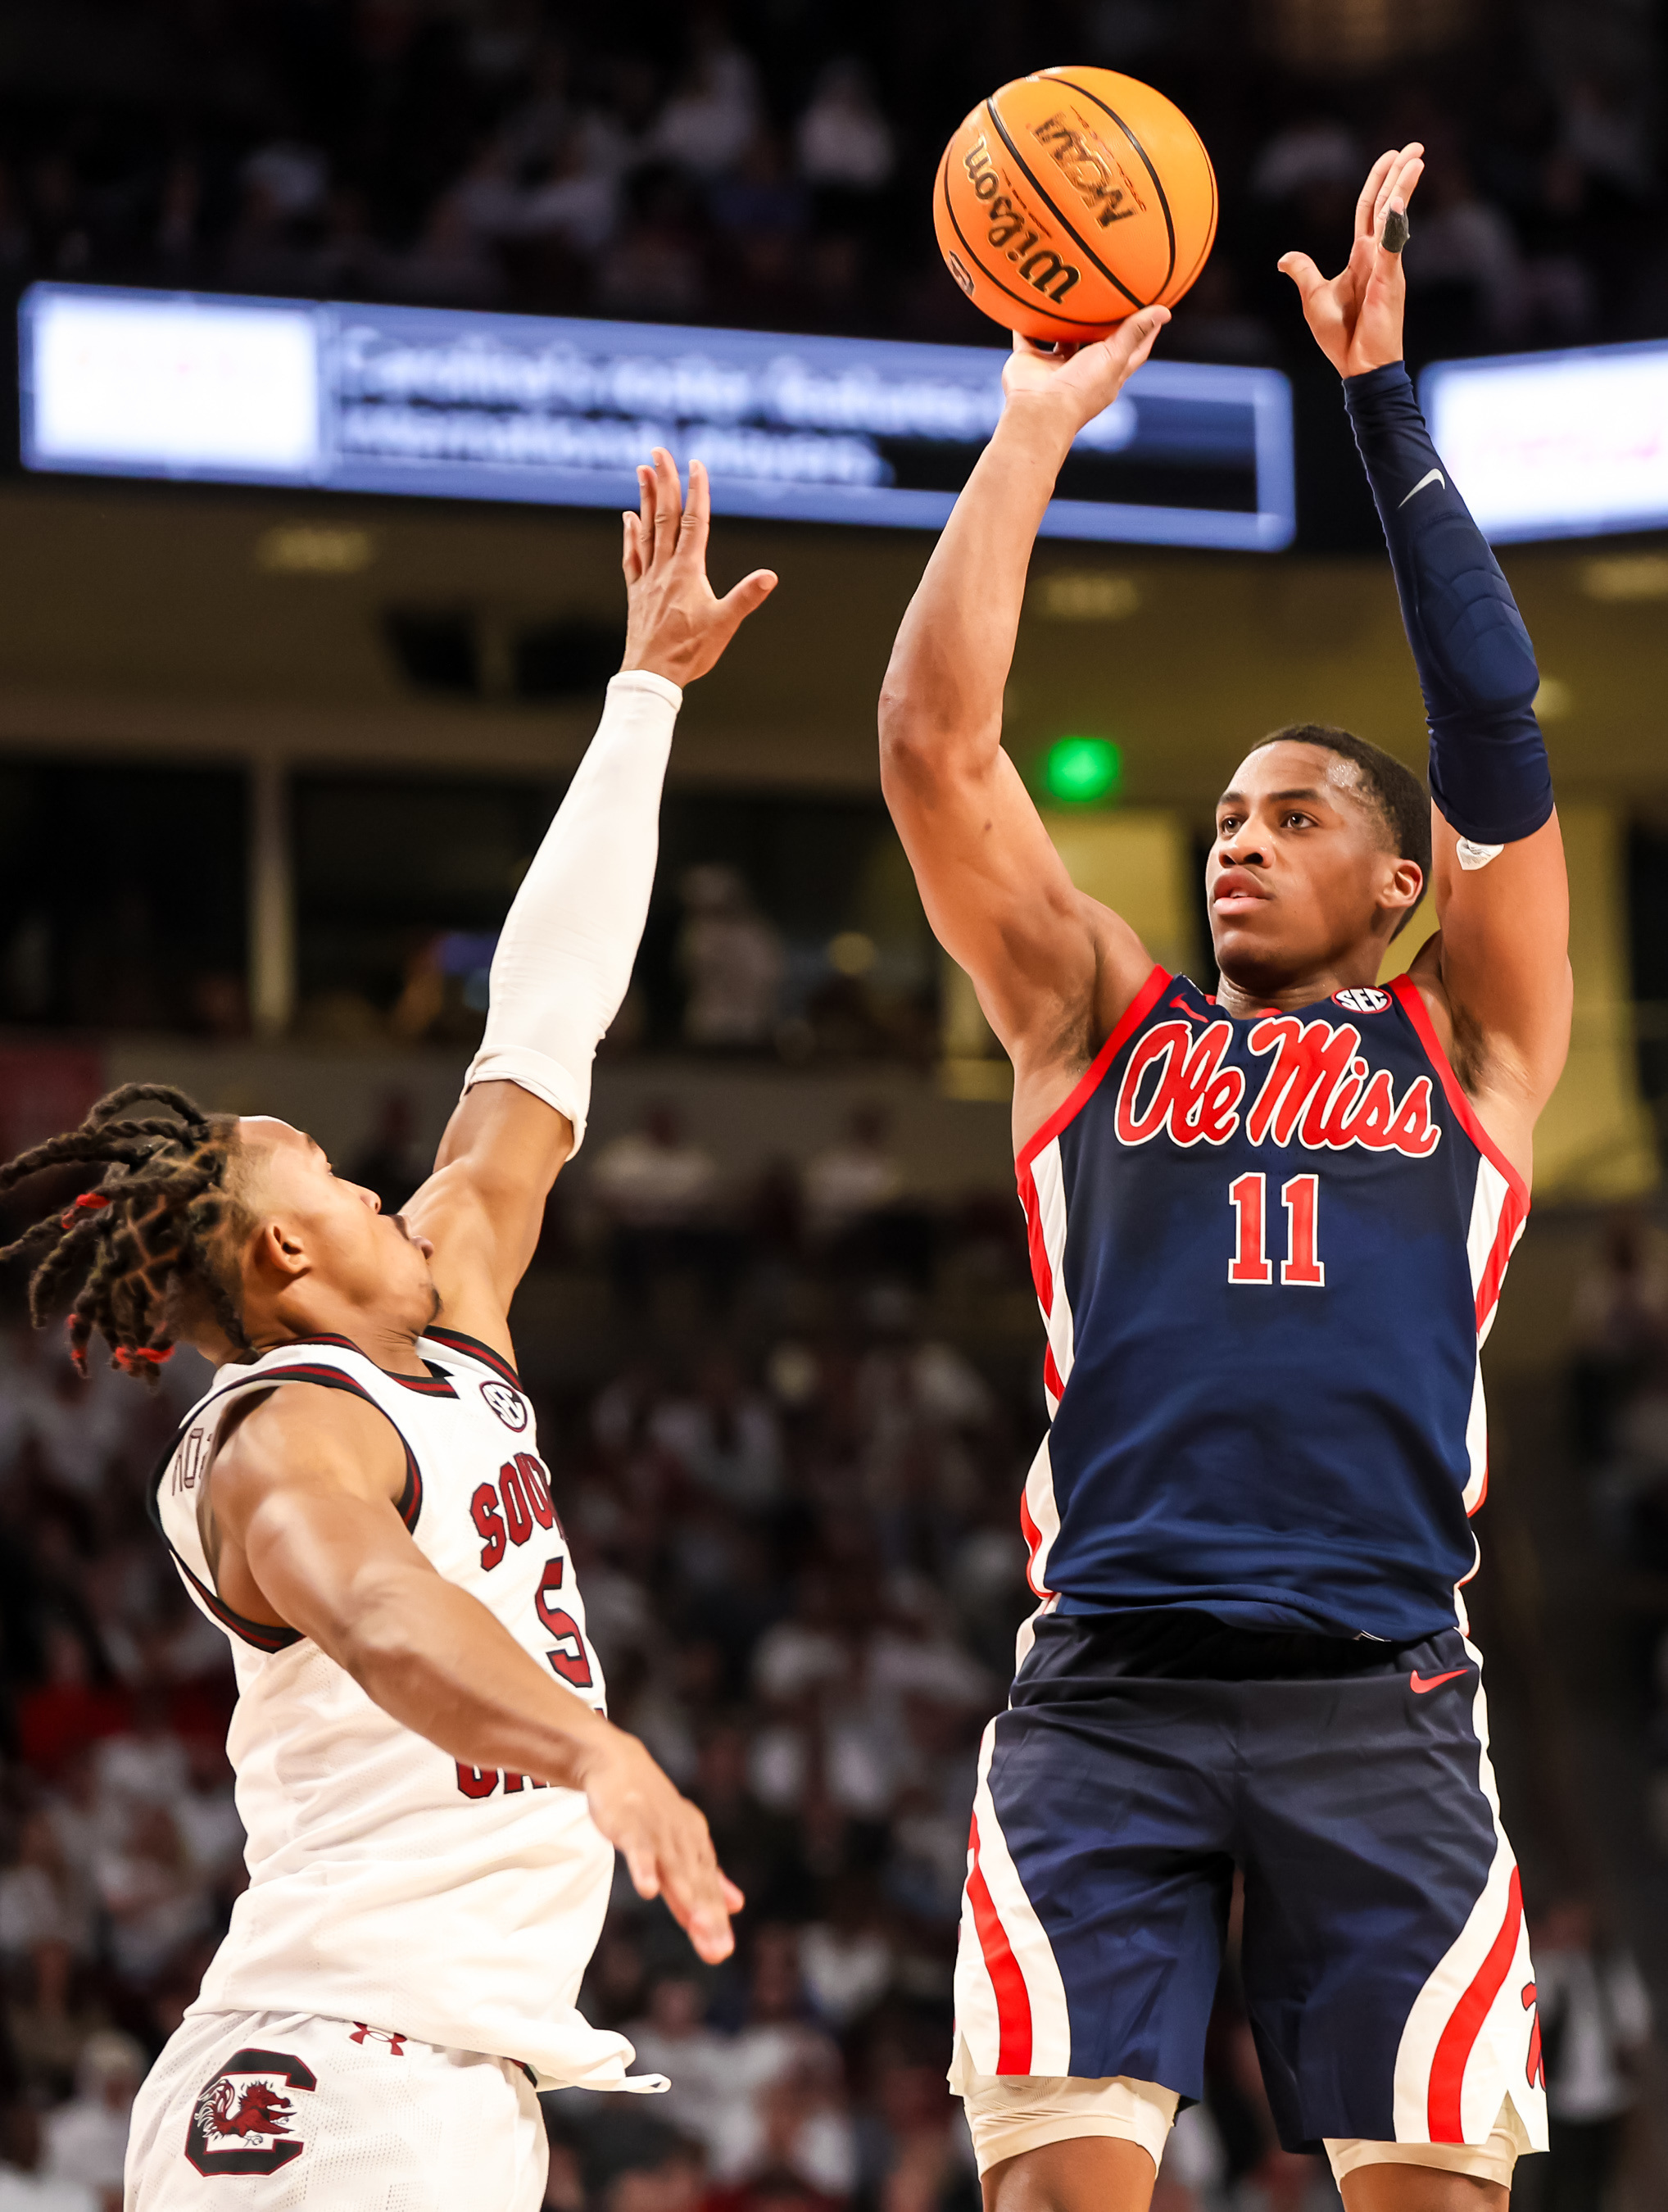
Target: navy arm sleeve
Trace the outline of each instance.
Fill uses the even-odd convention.
[[[1462,838],[1495,847],[1525,838],[1548,820],[1554,806],[1549,764],[1531,705],[1540,682],[1530,639],[1498,562],[1446,474],[1429,436],[1405,368],[1399,362],[1344,380],[1345,404],[1384,527],[1408,636],[1424,698],[1430,741],[1430,787],[1442,814]]]

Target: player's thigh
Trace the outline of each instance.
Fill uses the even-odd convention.
[[[1380,1672],[1339,1681],[1259,1683],[1245,1699],[1247,1765],[1244,1969],[1248,2005],[1275,2119],[1288,2147],[1318,2138],[1482,2144],[1508,2100],[1526,2149],[1545,2140],[1533,1978],[1514,1863],[1488,1781],[1487,1736],[1476,1656],[1455,1632],[1433,1638]]]
[[[1346,2175],[1340,2189],[1346,2212],[1509,2212],[1511,2191],[1507,2186],[1484,2178],[1409,2164],[1366,2165]]]
[[[351,2022],[263,2013],[188,2019],[167,2045],[136,2100],[127,2162],[125,2212],[201,2212],[206,2179],[219,2212],[375,2212],[395,2201],[404,2212],[452,2212],[462,2203],[485,2212],[538,2212],[548,2156],[537,2097],[521,2072],[496,2058],[446,2050]]]
[[[1157,2174],[1150,2153],[1135,2142],[1104,2136],[1080,2136],[1045,2144],[991,2166],[981,2179],[984,2212],[1148,2212]]]
[[[1078,1703],[1021,1705],[1023,1674],[1013,1707],[990,1724],[982,1752],[956,1980],[957,2026],[970,2075],[1157,2081],[1191,2100],[1202,2094],[1204,2037],[1218,1976],[1232,1883],[1232,1741],[1207,1686],[1166,1681],[1109,1684],[1102,1693]]]

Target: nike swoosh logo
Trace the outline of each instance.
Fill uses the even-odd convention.
[[[1398,505],[1404,506],[1421,491],[1434,483],[1446,488],[1446,479],[1440,469],[1432,469],[1412,489]]]
[[[1178,996],[1174,996],[1168,1001],[1168,1005],[1178,1009],[1191,1021],[1203,1023],[1207,1018],[1198,1013]]]
[[[1410,1687],[1415,1694],[1428,1693],[1440,1685],[1469,1674],[1471,1669],[1466,1668],[1454,1670],[1429,1678],[1422,1678],[1415,1668],[1409,1676]]]

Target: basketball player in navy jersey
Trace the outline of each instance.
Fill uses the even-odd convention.
[[[1000,741],[1001,701],[1034,535],[1072,441],[1147,356],[1166,311],[1142,310],[1110,339],[1067,356],[1016,343],[1001,422],[961,496],[901,629],[880,703],[884,787],[938,937],[969,975],[1014,1067],[1014,1132],[1046,1346],[1050,1427],[1021,1508],[1039,1609],[1023,1632],[1011,1704],[987,1731],[980,1761],[958,1970],[955,2061],[991,2212],[1143,2212],[1178,2103],[1196,2100],[1235,1869],[1243,1873],[1245,1999],[1282,2142],[1328,2151],[1348,2212],[1500,2212],[1517,2154],[1546,2142],[1535,1992],[1515,1861],[1499,1820],[1479,1670],[1459,1591],[1477,1559],[1469,1522],[1488,1480],[1478,1349],[1527,1209],[1534,1124],[1562,1068],[1570,1017],[1566,882],[1527,637],[1505,581],[1430,443],[1401,361],[1408,202],[1423,166],[1415,144],[1379,160],[1362,191],[1348,266],[1329,283],[1304,256],[1287,257],[1312,333],[1335,366],[1383,521],[1429,718],[1431,790],[1362,739],[1306,723],[1256,745],[1227,778],[1206,875],[1219,992],[1160,970],[1120,916],[1074,889]],[[1440,927],[1404,976],[1379,986],[1385,951],[1430,887]]]

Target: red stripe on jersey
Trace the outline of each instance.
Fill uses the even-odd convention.
[[[321,1346],[339,1347],[356,1353],[388,1379],[417,1394],[436,1397],[454,1398],[457,1395],[443,1373],[429,1372],[420,1378],[381,1368],[353,1340],[340,1334],[324,1333],[287,1340],[285,1345],[272,1349],[286,1349],[292,1346]]]
[[[523,1388],[515,1369],[496,1351],[482,1340],[462,1332],[432,1325],[423,1332],[423,1335],[447,1347],[463,1352],[490,1368],[503,1381],[520,1390]]]
[[[1499,1170],[1506,1179],[1518,1207],[1519,1220],[1528,1214],[1531,1193],[1522,1176],[1484,1128],[1472,1104],[1460,1085],[1438,1037],[1418,986],[1406,974],[1392,978],[1386,987],[1403,1008],[1442,1085],[1448,1103],[1475,1146]]]
[[[967,1880],[967,1891],[982,1950],[996,2000],[999,2026],[999,2045],[996,2072],[1001,2075],[1026,2075],[1031,2073],[1032,2026],[1029,1997],[1024,1977],[1000,1918],[980,1864],[978,1826],[976,1813],[971,1826],[971,1866]]]
[[[1045,1347],[1044,1373],[1044,1377],[1046,1389],[1057,1402],[1063,1397],[1064,1383],[1059,1373],[1051,1345]]]
[[[1065,1100],[1026,1143],[1017,1156],[1016,1165],[1020,1171],[1026,1170],[1036,1155],[1075,1117],[1102,1081],[1113,1059],[1145,1019],[1173,976],[1155,964],[1085,1073]]]
[[[1465,2069],[1481,2028],[1505,1980],[1517,1948],[1522,1916],[1521,1883],[1518,1869],[1513,1868],[1507,1908],[1500,1930],[1471,1983],[1455,2008],[1439,2039],[1432,2065],[1428,2099],[1428,2129],[1432,2143],[1463,2142],[1462,2094]]]
[[[1524,1224],[1525,1209],[1518,1205],[1513,1195],[1509,1193],[1475,1295],[1476,1326],[1480,1333],[1497,1304],[1510,1258]]]
[[[1026,1220],[1028,1255],[1034,1287],[1045,1319],[1051,1316],[1053,1291],[1051,1269],[1040,1218],[1040,1206],[1031,1164],[1027,1160],[1018,1170],[1019,1194]]]
[[[1043,1543],[1042,1533],[1032,1515],[1026,1492],[1022,1488],[1020,1502],[1020,1515],[1023,1534],[1027,1548],[1026,1580],[1033,1593],[1040,1599],[1047,1599],[1052,1594],[1038,1580],[1035,1571],[1036,1564]]]

